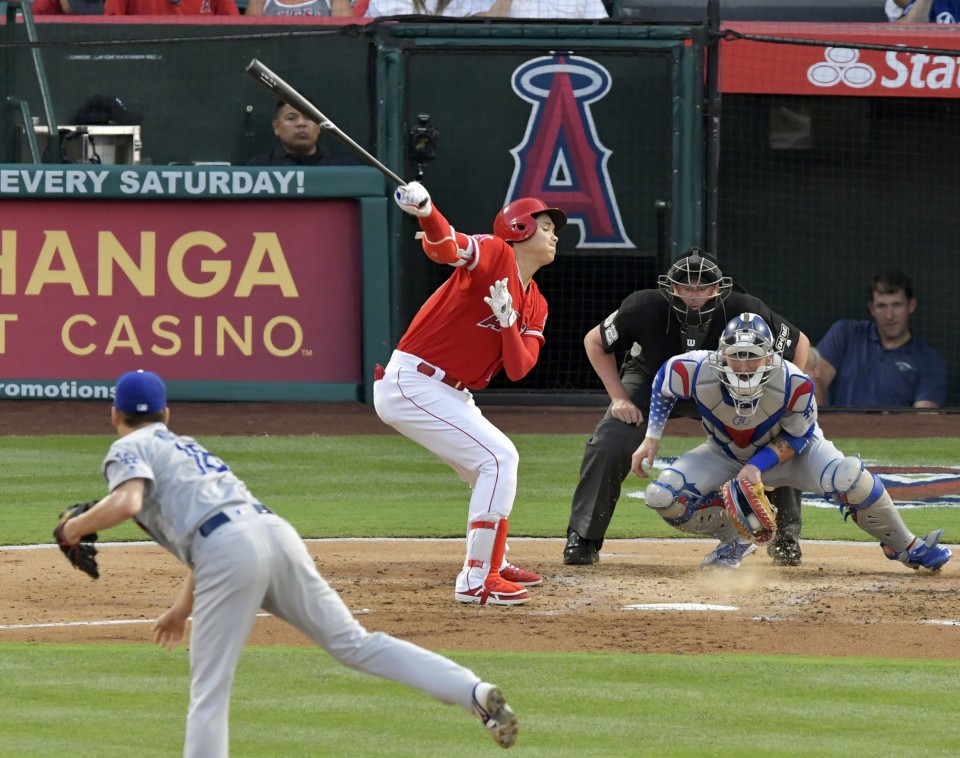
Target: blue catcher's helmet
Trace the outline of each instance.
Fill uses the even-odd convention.
[[[729,321],[720,339],[715,364],[721,381],[740,410],[754,412],[764,387],[782,366],[782,362],[773,360],[776,353],[772,332],[766,322],[757,314],[746,312],[740,314]],[[737,362],[736,366],[731,366],[731,361]]]

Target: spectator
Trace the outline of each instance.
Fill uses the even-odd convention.
[[[817,404],[847,407],[901,407],[936,408],[946,404],[947,372],[944,358],[920,338],[912,335],[909,322],[917,304],[910,279],[897,268],[876,273],[871,280],[868,307],[873,320],[841,319],[834,323],[817,346],[819,360],[809,373],[816,385]]]
[[[329,155],[319,144],[320,126],[283,101],[278,101],[272,125],[280,144],[274,146],[269,152],[254,156],[246,165],[259,166],[308,166],[353,164],[353,160],[345,157]]]
[[[902,9],[902,13],[895,23],[906,24],[916,24],[928,22],[942,24],[953,24],[960,23],[960,0],[916,0],[904,2],[904,0],[894,0]]]
[[[601,0],[371,0],[366,15],[370,17],[387,16],[422,15],[454,17],[484,16],[506,18],[574,19],[578,18],[589,19],[609,18],[607,12]]]
[[[34,16],[41,15],[100,15],[104,13],[104,0],[33,0],[32,11]]]
[[[350,0],[249,0],[245,12],[245,16],[295,16],[299,17],[314,16],[352,16]]]
[[[493,4],[493,0],[370,0],[366,15],[368,17],[420,15],[452,17],[466,17],[487,15]]]
[[[911,0],[886,0],[885,12],[890,22],[895,22],[902,16],[904,7],[906,7]]]
[[[181,16],[198,15],[225,15],[240,16],[235,0],[105,0],[105,15],[177,15]]]
[[[606,8],[601,0],[496,0],[488,13],[481,14],[494,17],[521,19],[605,19],[609,17]]]

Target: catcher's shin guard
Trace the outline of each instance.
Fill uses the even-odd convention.
[[[714,492],[701,497],[688,489],[683,475],[673,469],[665,469],[658,478],[646,488],[645,499],[648,506],[652,508],[669,524],[682,531],[694,534],[714,537],[723,543],[732,542],[740,534],[727,515],[722,500]]]
[[[849,511],[858,527],[897,553],[903,552],[914,540],[915,536],[906,526],[881,480],[866,469],[859,457],[850,456],[833,462],[826,468],[821,478],[821,483],[826,493],[835,497]]]

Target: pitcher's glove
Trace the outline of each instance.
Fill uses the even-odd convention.
[[[98,535],[94,533],[83,536],[77,544],[72,545],[65,541],[63,534],[63,528],[68,520],[89,510],[99,501],[94,500],[73,505],[61,512],[59,522],[52,533],[60,549],[74,567],[81,570],[95,580],[99,577],[98,565],[95,558],[97,550],[93,543],[98,539]]]
[[[723,485],[722,492],[723,505],[732,523],[744,537],[759,545],[765,545],[773,539],[776,531],[776,509],[769,500],[762,484],[752,485],[746,477],[731,479]]]

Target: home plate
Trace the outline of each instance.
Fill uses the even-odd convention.
[[[694,603],[653,603],[649,604],[633,604],[624,606],[623,610],[641,610],[664,611],[735,611],[739,608],[734,606]]]

